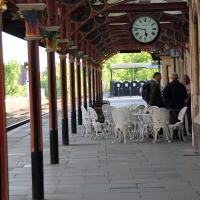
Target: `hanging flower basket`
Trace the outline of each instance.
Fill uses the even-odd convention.
[[[82,51],[79,51],[76,55],[76,57],[81,58],[85,55],[84,54]]]
[[[87,61],[91,60],[90,59],[89,55],[84,55],[83,57],[82,55],[82,60]]]
[[[42,39],[41,40],[42,44],[43,42],[46,48],[46,51],[49,52],[55,52],[56,50],[56,48],[58,44],[57,40],[60,36],[61,37],[62,34],[60,33],[56,33],[53,31],[51,32],[49,32],[49,34],[44,35]]]

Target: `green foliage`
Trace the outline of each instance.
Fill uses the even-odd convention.
[[[110,67],[111,64],[115,64],[132,63],[148,63],[152,62],[152,59],[150,54],[146,52],[140,52],[142,53],[137,53],[117,54],[113,56],[105,62],[104,61],[102,73],[103,79],[104,84],[105,82],[105,86],[104,90],[107,91],[110,89],[110,82],[111,78]],[[128,81],[134,81],[132,80],[138,81],[145,80],[149,80],[151,79],[154,72],[158,71],[159,70],[155,69],[135,68],[131,69],[121,69],[113,70],[112,75],[112,80],[117,81],[123,81],[121,82]]]
[[[48,73],[47,68],[45,71],[40,74],[40,82],[41,88],[44,88],[45,92],[45,96],[48,100]]]
[[[23,86],[19,85],[18,81],[19,79],[19,75],[21,72],[21,68],[20,63],[14,60],[12,60],[7,63],[7,65],[5,62],[4,67],[4,71],[5,93],[6,95],[17,96],[25,96],[26,92],[26,85]]]
[[[45,90],[45,98],[48,99],[48,74],[48,70],[46,69],[45,71],[41,73],[40,78],[41,84],[41,88],[44,88]],[[60,65],[58,62],[56,65],[56,87],[57,99],[60,99],[61,97],[61,90],[60,73]],[[68,66],[66,67],[67,69],[66,68],[67,71],[67,87],[68,97],[69,99],[70,88],[69,81],[70,83],[69,74],[69,70],[67,70],[68,68]]]

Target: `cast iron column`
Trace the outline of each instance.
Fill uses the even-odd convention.
[[[69,65],[70,71],[70,92],[71,108],[71,132],[72,134],[76,134],[77,133],[76,120],[76,109],[75,92],[75,78],[74,65],[75,55],[74,50],[69,50],[69,63],[70,67]]]
[[[96,93],[96,100],[99,100],[99,90],[98,87],[99,89],[98,75],[98,71],[95,65],[95,79]]]
[[[92,70],[92,88],[93,98],[93,102],[95,102],[95,70],[93,64],[92,67],[93,65]]]
[[[66,57],[64,58],[60,58],[60,73],[61,91],[61,98],[62,116],[62,137],[63,145],[69,145],[69,141],[68,124],[68,105],[67,88],[67,82],[66,65]]]
[[[49,102],[49,119],[50,137],[50,154],[51,164],[58,164],[59,162],[58,140],[58,133],[57,114],[57,102],[56,83],[56,78],[55,59],[55,52],[47,52],[48,71],[48,84]]]
[[[100,100],[103,100],[103,94],[102,81],[102,71],[100,67],[99,74],[100,88]]]
[[[87,91],[86,76],[86,61],[84,60],[82,60],[82,73],[83,87],[83,104],[85,108],[86,110],[87,108]]]
[[[8,173],[8,167],[7,148],[7,136],[6,131],[5,112],[5,99],[4,80],[4,76],[3,57],[2,38],[2,32],[3,28],[2,21],[2,12],[6,9],[2,7],[4,6],[3,5],[7,6],[0,0],[0,45],[0,199],[3,200],[8,200],[9,198]]]
[[[76,73],[77,89],[77,102],[78,118],[78,125],[82,125],[82,114],[81,107],[82,103],[81,98],[81,81],[80,66],[80,59],[77,55],[76,60]]]
[[[24,18],[25,25],[26,31],[26,35],[25,39],[27,40],[28,52],[28,65],[29,87],[29,96],[30,118],[30,129],[31,151],[31,159],[32,181],[32,199],[43,200],[44,198],[44,184],[43,161],[43,149],[42,130],[41,107],[40,77],[39,54],[39,40],[41,39],[39,31],[39,20],[36,16],[37,12],[41,11],[47,6],[43,3],[39,3],[29,4],[29,0],[27,4],[16,4],[16,5],[22,13]],[[33,14],[33,8],[35,11]]]
[[[88,89],[89,103],[90,108],[92,104],[92,90],[91,92],[92,88],[91,83],[92,85],[91,80],[91,61],[87,61],[88,75]]]
[[[31,154],[32,176],[32,183],[33,199],[44,199],[44,191],[43,158],[43,149],[42,132],[41,109],[41,104],[40,83],[40,79],[39,56],[39,41],[29,40],[28,41],[28,65],[29,81],[29,85],[30,107],[30,126],[31,148]]]

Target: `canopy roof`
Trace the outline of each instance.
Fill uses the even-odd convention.
[[[123,69],[138,68],[147,68],[151,69],[154,68],[158,68],[158,64],[148,63],[125,63],[121,64],[112,64],[110,65],[110,69]]]
[[[44,21],[43,26],[60,26],[60,31],[62,34],[62,38],[69,38],[77,46],[79,50],[90,56],[90,58],[101,62],[106,60],[113,55],[121,51],[138,52],[136,51],[144,50],[150,52],[152,46],[157,53],[165,50],[166,46],[173,48],[177,48],[181,51],[188,41],[189,33],[187,30],[189,30],[189,13],[186,0],[87,0],[31,0],[7,0],[6,4],[8,8],[3,14],[3,31],[7,33],[22,39],[25,37],[25,30],[24,19],[19,17],[20,15],[19,10],[16,4],[23,3],[46,3],[46,8],[43,13]],[[152,45],[142,45],[135,42],[131,36],[130,26],[134,18],[141,14],[149,14],[154,16],[159,21],[161,28],[161,32],[159,37]]]

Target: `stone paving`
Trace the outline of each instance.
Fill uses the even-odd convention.
[[[42,122],[43,126],[44,160],[44,184],[45,200],[123,200],[191,200],[200,200],[200,156],[192,147],[192,140],[189,135],[186,142],[177,140],[169,144],[164,139],[154,144],[151,139],[145,140],[139,144],[133,141],[127,140],[127,144],[122,144],[119,139],[112,145],[112,138],[108,139],[99,138],[96,140],[89,139],[91,132],[86,139],[82,137],[82,126],[78,126],[78,134],[70,134],[70,145],[66,146],[62,145],[61,127],[61,119],[60,112],[58,112],[59,136],[59,164],[53,165],[50,164],[49,122],[48,116],[44,116]],[[29,123],[12,131],[8,132],[8,148],[9,170],[9,190],[10,200],[28,200],[32,199],[31,165],[30,150],[30,130]],[[118,99],[118,101],[124,102],[124,99]]]

